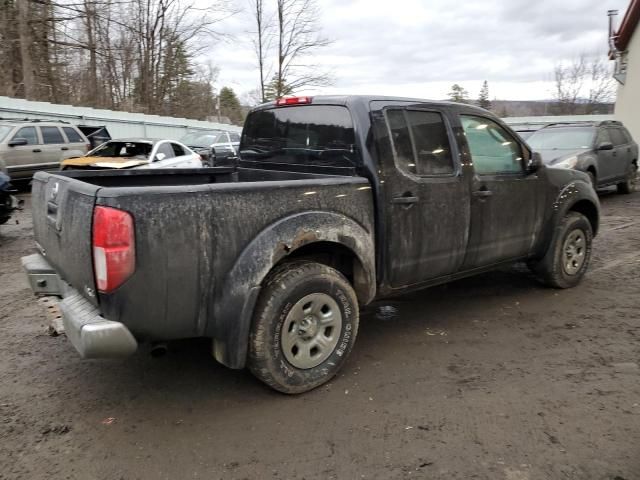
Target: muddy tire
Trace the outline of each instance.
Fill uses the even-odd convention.
[[[593,171],[590,170],[586,172],[589,177],[590,182],[595,191],[596,188],[597,190],[597,182],[595,174]]]
[[[359,313],[357,298],[351,285],[341,273],[329,266],[311,261],[301,260],[286,263],[274,270],[266,280],[255,309],[250,337],[248,365],[251,372],[259,379],[274,389],[287,394],[295,394],[305,392],[322,385],[336,375],[345,362],[354,344],[358,329]]]
[[[632,163],[630,169],[627,180],[618,184],[617,189],[618,193],[623,194],[628,194],[632,193],[636,191],[637,183],[637,177],[638,171],[637,173],[638,168],[636,163]]]
[[[556,288],[570,288],[576,286],[582,279],[589,265],[592,247],[593,231],[590,223],[584,215],[576,212],[570,212],[562,220],[555,230],[553,238],[546,255],[538,261],[530,262],[529,266],[543,284]]]

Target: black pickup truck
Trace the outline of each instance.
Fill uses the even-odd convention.
[[[232,368],[249,367],[258,378],[281,392],[300,393],[321,385],[339,372],[354,344],[359,324],[359,307],[378,299],[484,272],[506,263],[526,261],[544,283],[561,289],[577,285],[587,269],[599,219],[599,201],[584,172],[547,168],[517,135],[489,112],[472,106],[399,98],[354,96],[293,97],[257,107],[249,115],[243,130],[239,166],[196,170],[36,173],[33,188],[33,215],[35,236],[40,252],[22,259],[36,293],[63,296],[60,305],[68,338],[84,357],[129,356],[142,344],[192,337],[211,338],[215,359]]]

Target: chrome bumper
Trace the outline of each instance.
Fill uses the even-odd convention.
[[[64,298],[59,305],[62,315],[66,335],[83,358],[106,358],[123,357],[133,354],[137,348],[137,342],[132,334],[123,323],[108,320],[101,316],[99,310],[79,293],[59,278],[55,271],[40,253],[22,257],[22,264],[27,274],[33,292],[40,295],[56,295]]]

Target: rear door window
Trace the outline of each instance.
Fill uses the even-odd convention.
[[[609,132],[614,146],[618,146],[626,144],[626,140],[624,136],[619,128],[609,128]]]
[[[278,107],[254,112],[250,114],[246,121],[241,141],[241,158],[245,160],[304,165],[342,167],[355,167],[357,157],[353,124],[351,116],[347,108],[343,106],[323,105],[306,105],[308,106]]]
[[[44,126],[40,128],[44,144],[64,144],[65,141],[58,127],[48,127]]]
[[[451,175],[454,171],[454,164],[446,125],[441,114],[437,112],[433,112],[417,110],[392,109],[387,111],[387,115],[398,168],[408,173],[421,176],[444,175]]]
[[[183,148],[179,145],[174,143],[171,143],[171,146],[176,157],[187,155]]]
[[[63,130],[66,135],[69,142],[70,143],[84,143],[84,140],[82,138],[74,128],[70,127],[63,127]]]
[[[175,156],[174,152],[171,146],[167,141],[159,146],[156,155],[156,160],[164,160],[172,158],[176,157]],[[162,158],[158,158],[158,157],[161,153]]]
[[[36,127],[24,127],[19,129],[13,137],[13,140],[22,138],[27,140],[27,145],[35,145],[40,143],[37,136]]]

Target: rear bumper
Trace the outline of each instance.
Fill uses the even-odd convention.
[[[100,315],[100,311],[77,291],[61,280],[55,271],[40,253],[22,257],[22,264],[27,274],[31,286],[34,293],[44,295],[57,295],[64,298],[59,305],[62,315],[66,335],[83,358],[114,358],[127,356],[133,354],[137,348],[137,341],[129,330],[124,324],[106,319]]]

